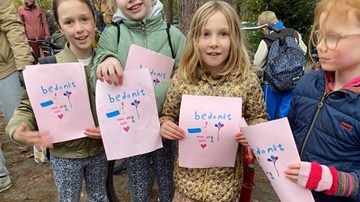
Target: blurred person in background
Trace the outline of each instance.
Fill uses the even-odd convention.
[[[9,121],[14,111],[18,106],[22,95],[24,91],[23,87],[21,87],[21,83],[23,84],[21,71],[28,65],[32,64],[34,59],[30,53],[29,46],[26,40],[24,28],[17,14],[16,9],[11,0],[6,0],[0,2],[0,81],[0,112],[5,115],[5,120]],[[11,187],[11,182],[7,168],[5,166],[5,160],[0,146],[0,193]],[[0,144],[1,146],[1,139]]]
[[[46,18],[41,8],[35,4],[35,0],[23,0],[24,4],[18,8],[18,14],[25,27],[25,33],[28,40],[35,41],[38,39],[41,40],[50,40],[50,34]],[[38,49],[39,45],[36,43],[32,43],[30,44],[36,56],[40,57],[40,52]]]

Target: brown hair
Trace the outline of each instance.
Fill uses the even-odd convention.
[[[59,7],[60,2],[64,1],[68,1],[66,0],[53,0],[53,2],[52,6],[55,19],[56,22],[59,27],[60,27],[59,20],[58,9],[58,5]],[[86,4],[91,12],[94,20],[95,20],[95,13],[93,8],[89,0],[77,0],[80,1]]]

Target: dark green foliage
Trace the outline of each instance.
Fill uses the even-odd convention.
[[[293,28],[299,31],[303,36],[303,41],[307,44],[309,40],[309,36],[311,29],[314,17],[314,11],[317,0],[272,0],[269,5],[268,10],[271,10],[275,12],[279,20],[283,21],[285,26]]]
[[[47,10],[51,10],[52,8],[52,0],[36,0],[35,3],[37,5],[42,9],[45,14],[46,9]],[[12,0],[16,8],[17,8],[21,5],[23,5],[23,4],[22,0]]]
[[[290,27],[295,29],[299,31],[302,35],[304,43],[307,44],[309,40],[309,36],[311,29],[313,21],[314,13],[314,9],[316,4],[319,0],[238,0],[239,9],[239,13],[242,21],[251,22],[255,26],[257,19],[258,15],[263,11],[270,10],[275,12],[279,20],[283,22],[286,27]],[[258,44],[263,34],[259,31],[247,31],[248,47],[251,52],[255,52]]]

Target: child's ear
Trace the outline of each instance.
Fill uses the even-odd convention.
[[[269,30],[266,28],[262,28],[261,30],[264,35],[269,34]]]

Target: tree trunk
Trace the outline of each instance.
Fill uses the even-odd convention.
[[[173,0],[167,0],[166,3],[166,7],[165,5],[166,9],[165,13],[166,17],[166,21],[167,23],[171,23],[172,25],[173,21]]]
[[[179,29],[186,35],[187,32],[191,21],[192,17],[197,9],[198,9],[199,1],[203,1],[201,0],[190,0],[192,1],[186,0],[178,0],[178,7]]]
[[[179,25],[179,29],[186,35],[187,32],[189,28],[191,20],[194,14],[200,6],[201,6],[206,2],[211,0],[178,0],[178,7]],[[237,8],[237,1],[235,0],[223,0],[231,4],[235,8]]]

